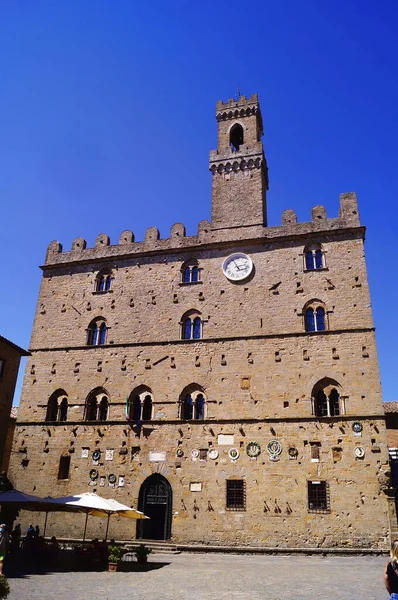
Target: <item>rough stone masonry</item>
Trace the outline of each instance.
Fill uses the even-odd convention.
[[[310,222],[298,223],[294,210],[284,211],[281,226],[267,226],[266,209],[268,170],[262,143],[263,126],[258,97],[217,102],[218,148],[209,154],[212,183],[212,222],[200,221],[196,236],[186,236],[183,224],[173,224],[169,238],[161,240],[157,228],[149,227],[143,241],[135,241],[132,231],[123,231],[118,244],[111,245],[107,234],[98,235],[94,248],[87,248],[85,240],[77,237],[68,252],[56,241],[49,245],[43,271],[10,467],[10,479],[21,491],[57,496],[92,491],[139,508],[152,518],[147,521],[112,520],[111,536],[121,539],[170,539],[178,543],[299,548],[323,547],[386,548],[395,514],[389,479],[388,457],[376,346],[364,253],[364,233],[354,192],[341,194],[338,218],[328,218],[324,206],[314,206]],[[55,514],[50,515],[51,535],[81,537],[81,521]],[[103,537],[104,522],[91,518],[89,535]]]

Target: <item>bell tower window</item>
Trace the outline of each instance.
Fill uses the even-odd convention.
[[[243,127],[239,124],[237,123],[231,128],[230,133],[230,147],[233,152],[235,152],[239,151],[241,145],[243,145],[244,141],[244,136]]]

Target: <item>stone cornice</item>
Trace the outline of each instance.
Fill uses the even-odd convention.
[[[228,158],[211,159],[209,169],[213,175],[217,173],[226,173],[250,170],[259,169],[267,165],[264,155],[256,153],[252,155],[251,154],[241,157],[235,156],[231,156]]]
[[[360,328],[352,328],[332,330],[328,330],[320,332],[304,332],[306,331],[284,333],[253,335],[248,335],[213,338],[205,338],[198,340],[183,340],[179,339],[159,341],[131,342],[124,342],[94,346],[74,346],[35,348],[30,349],[30,353],[47,352],[87,351],[103,352],[115,348],[138,347],[150,347],[163,346],[190,345],[198,347],[203,344],[214,344],[221,343],[253,340],[284,339],[288,338],[309,337],[324,337],[345,334],[375,332],[375,327],[362,327]]]
[[[176,425],[180,427],[186,425],[202,427],[204,425],[210,426],[230,424],[243,425],[266,423],[323,423],[328,424],[332,423],[356,421],[363,421],[371,419],[385,420],[385,413],[373,413],[368,415],[341,415],[334,417],[319,417],[315,416],[289,417],[271,417],[253,418],[219,419],[189,420],[173,419],[155,420],[147,421],[142,423],[142,428],[154,428],[154,426]],[[33,426],[50,427],[80,426],[100,428],[117,425],[124,427],[135,427],[131,423],[124,419],[117,420],[97,421],[96,422],[80,420],[56,422],[38,421],[18,421],[16,424],[17,427]]]

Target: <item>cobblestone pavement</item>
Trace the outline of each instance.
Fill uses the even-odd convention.
[[[337,600],[387,600],[388,596],[383,583],[383,573],[386,557],[352,556],[346,557],[294,556],[239,555],[221,554],[181,554],[177,555],[152,555],[149,560],[151,570],[127,573],[89,572],[69,572],[36,574],[9,578],[11,589],[9,600],[209,600],[314,600],[320,599]]]

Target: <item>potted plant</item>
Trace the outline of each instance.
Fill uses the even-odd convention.
[[[0,575],[0,598],[1,600],[6,599],[9,595],[10,591],[10,587],[7,579],[4,575]]]
[[[117,571],[118,567],[118,563],[121,561],[122,553],[122,549],[118,546],[116,544],[112,544],[109,546],[108,553],[108,571]]]
[[[145,564],[147,563],[147,559],[148,555],[153,551],[151,549],[146,547],[144,544],[140,544],[136,549],[135,551],[135,555],[139,564]]]

